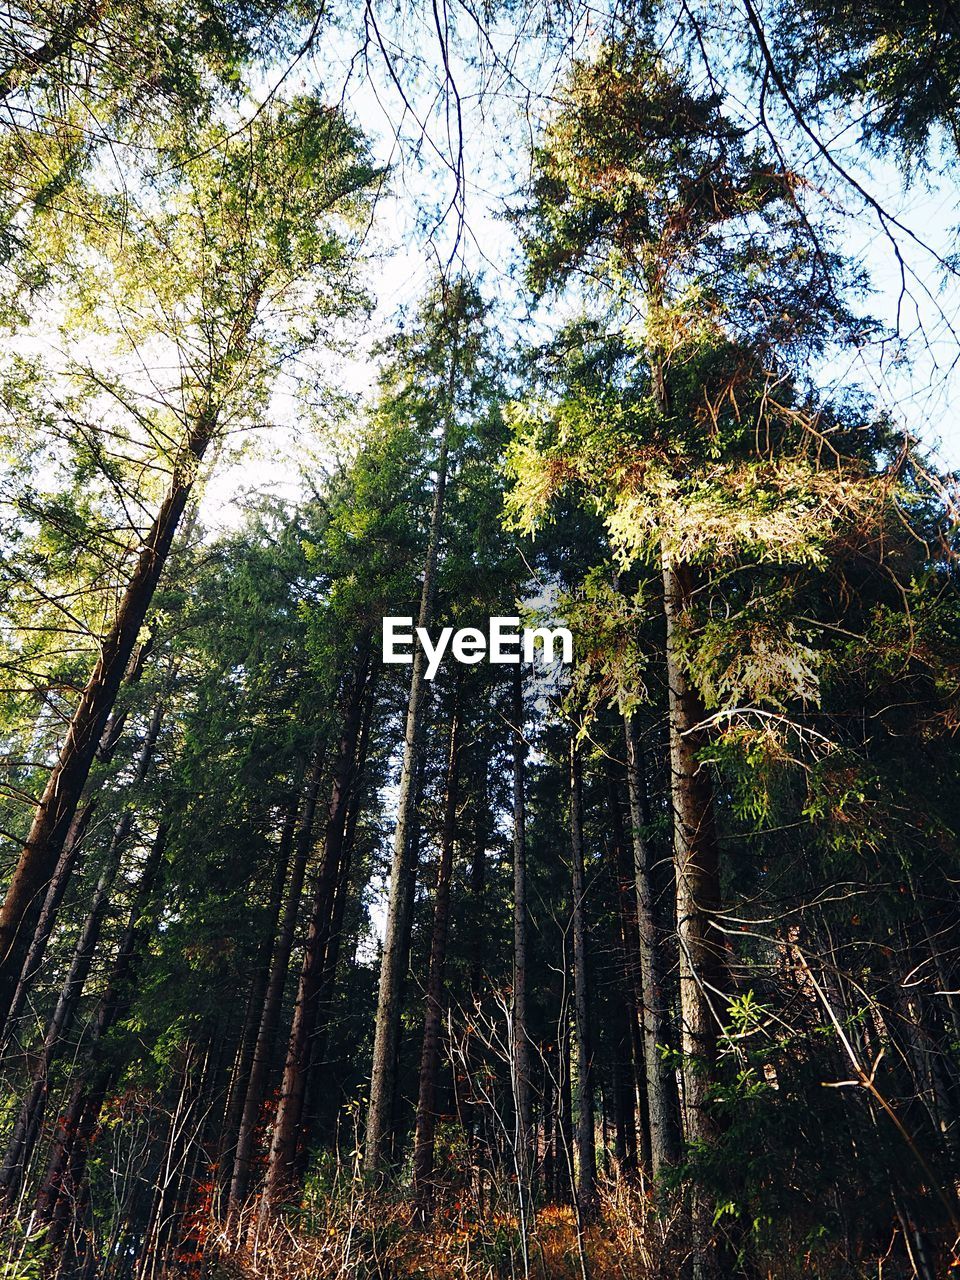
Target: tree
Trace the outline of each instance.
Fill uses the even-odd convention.
[[[311,340],[310,323],[347,300],[340,275],[348,268],[349,254],[335,222],[358,217],[375,176],[356,135],[339,116],[314,102],[302,101],[284,110],[259,116],[247,136],[231,137],[223,127],[212,128],[203,164],[189,169],[182,189],[165,193],[171,211],[158,222],[144,210],[136,250],[125,244],[126,218],[114,244],[113,282],[134,333],[164,335],[179,359],[179,370],[159,413],[146,413],[158,468],[167,472],[166,488],[147,529],[126,549],[127,572],[116,614],[98,644],[98,655],[75,707],[55,764],[48,777],[0,912],[0,965],[6,1010],[30,940],[32,923],[63,846],[96,750],[165,564],[200,464],[212,440],[250,406],[252,392],[262,404],[279,350]],[[302,292],[305,313],[294,324],[278,303],[290,291]],[[121,386],[105,387],[94,372],[90,381],[122,407],[127,396]],[[260,313],[272,311],[281,324],[271,332]],[[156,299],[157,314],[139,311]],[[172,332],[164,317],[180,317]]]
[[[711,594],[711,575],[746,562],[822,561],[824,544],[855,521],[869,528],[890,500],[891,475],[878,474],[835,415],[800,394],[795,380],[802,361],[821,354],[828,342],[854,341],[861,329],[835,293],[840,264],[807,238],[796,177],[745,144],[744,133],[722,115],[716,97],[698,95],[642,41],[605,47],[593,62],[574,69],[566,97],[535,154],[533,201],[522,215],[532,284],[541,289],[586,277],[605,286],[600,302],[630,327],[625,352],[637,361],[623,387],[577,387],[560,404],[536,403],[518,408],[514,504],[520,526],[531,532],[558,490],[578,488],[604,515],[612,549],[624,567],[655,555],[661,567],[665,634],[664,661],[669,694],[671,776],[683,1041],[685,1139],[693,1150],[715,1146],[719,1131],[710,1099],[731,990],[719,913],[722,897],[712,781],[705,762],[707,714],[691,655],[698,599]],[[710,1205],[694,1205],[698,1274],[710,1273]],[[794,696],[804,697],[802,651],[782,642],[781,670]],[[828,440],[842,478],[821,466],[817,446]]]
[[[480,299],[466,279],[452,286],[442,282],[438,296],[427,302],[421,332],[408,354],[418,356],[416,371],[405,361],[396,369],[402,380],[395,406],[402,412],[409,397],[412,409],[432,429],[439,415],[439,436],[435,466],[436,472],[416,627],[427,628],[431,625],[444,520],[450,455],[458,440],[459,416],[470,403],[471,385],[477,374]],[[383,1168],[388,1153],[394,1097],[400,1011],[399,996],[405,961],[404,942],[412,899],[415,862],[410,833],[415,803],[422,701],[425,695],[426,660],[422,646],[415,646],[405,724],[404,746],[390,877],[390,891],[381,964],[380,987],[365,1142],[365,1167],[370,1174]],[[436,399],[421,398],[430,385],[423,380],[428,371],[435,378]]]

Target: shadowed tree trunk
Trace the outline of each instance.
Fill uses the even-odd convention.
[[[390,881],[390,890],[382,956],[375,1030],[370,1094],[365,1137],[365,1165],[369,1173],[381,1170],[389,1156],[400,1025],[401,995],[405,967],[407,920],[412,907],[415,853],[413,831],[416,823],[413,811],[416,796],[420,743],[420,716],[424,687],[425,658],[419,645],[415,653],[408,706]],[[424,607],[428,583],[432,602],[435,556],[425,577],[420,619],[429,619],[429,611]]]
[[[611,874],[615,883],[617,913],[611,929],[614,952],[617,956],[623,999],[622,1005],[615,997],[610,1016],[614,1051],[612,1064],[613,1074],[617,1159],[628,1173],[635,1170],[639,1161],[649,1168],[649,1127],[646,1110],[646,1087],[643,1075],[642,1012],[637,915],[631,856],[624,826],[619,781],[610,761],[608,765],[607,786],[610,832],[607,848]]]
[[[220,1185],[228,1189],[233,1185],[233,1171],[252,1070],[260,1033],[263,1012],[273,967],[272,960],[276,945],[284,899],[284,890],[290,865],[303,786],[303,764],[298,767],[296,781],[287,806],[278,844],[268,903],[266,929],[255,959],[253,979],[226,1102],[219,1145],[220,1155]],[[296,889],[297,902],[302,890],[302,882]]]
[[[636,724],[631,718],[625,718],[624,724],[640,956],[640,974],[642,1005],[643,1065],[645,1075],[652,1175],[656,1179],[678,1160],[680,1155],[678,1102],[675,1077],[665,1062],[658,1047],[667,1045],[666,1021],[668,1017],[659,940],[654,911],[654,895],[650,853],[644,835],[644,784]]]
[[[400,1034],[401,993],[404,977],[406,917],[412,905],[414,807],[416,803],[423,699],[425,690],[426,659],[422,645],[415,645],[405,724],[404,741],[390,877],[390,889],[381,964],[372,1062],[370,1096],[366,1124],[364,1163],[368,1174],[381,1170],[390,1157],[393,1122],[395,1086]],[[432,618],[441,535],[444,517],[450,440],[455,414],[455,394],[459,368],[458,335],[454,322],[446,401],[436,464],[436,479],[417,624],[420,628],[428,628]]]
[[[440,1055],[440,1036],[443,1011],[444,975],[449,927],[451,889],[459,787],[461,720],[459,707],[460,679],[458,675],[451,722],[443,815],[434,903],[434,915],[427,983],[413,1162],[414,1194],[419,1210],[425,1214],[432,1205],[436,1119],[435,1108]]]
[[[577,1095],[576,1142],[577,1162],[576,1195],[580,1214],[585,1221],[593,1220],[598,1211],[592,1048],[592,1034],[587,966],[584,853],[582,822],[582,763],[576,740],[573,736],[570,743],[570,821],[572,888],[572,916],[574,979],[574,1002],[577,1066]]]
[[[6,1016],[3,1035],[4,1045],[9,1041],[41,965],[58,913],[71,879],[77,858],[98,803],[99,795],[93,794],[74,812],[53,874],[50,880],[33,934]],[[127,720],[127,711],[111,714],[106,724],[95,752],[96,758],[105,763],[112,759]],[[138,683],[154,641],[152,632],[145,640],[138,642],[125,670],[124,681],[131,685]],[[168,675],[167,688],[172,688],[175,666]],[[192,527],[192,521],[188,518],[185,532]]]
[[[321,863],[316,886],[288,1044],[280,1097],[274,1122],[261,1210],[263,1217],[289,1194],[299,1174],[296,1157],[309,1071],[311,1039],[316,1028],[319,993],[326,947],[330,936],[334,890],[343,849],[349,803],[357,767],[357,755],[371,656],[371,643],[368,635],[361,643],[355,674],[348,692],[343,728],[334,774]]]
[[[75,814],[69,830],[54,874],[50,881],[29,949],[8,1010],[3,1036],[4,1047],[14,1033],[28,995],[37,976],[78,856],[96,808],[96,797],[92,797]]]
[[[145,943],[147,928],[142,919],[160,875],[166,846],[167,828],[161,823],[142,870],[135,897],[104,995],[101,1000],[87,1040],[87,1064],[72,1086],[67,1103],[57,1122],[49,1160],[38,1195],[36,1212],[39,1222],[50,1225],[49,1239],[53,1244],[65,1234],[74,1205],[82,1199],[88,1148],[113,1076],[113,1066],[108,1059],[98,1057],[97,1048],[113,1027],[126,1015],[132,996],[132,980],[137,962]]]
[[[121,816],[114,830],[87,916],[75,946],[68,972],[45,1030],[44,1041],[39,1057],[33,1065],[33,1082],[24,1100],[8,1144],[0,1174],[0,1194],[9,1199],[16,1195],[39,1135],[47,1100],[49,1070],[64,1048],[64,1040],[77,1012],[109,905],[111,891],[133,823],[133,810],[128,807]],[[160,730],[163,713],[162,703],[154,709],[139,755],[133,787],[138,788],[146,777]]]
[[[322,741],[317,748],[307,776],[290,874],[261,1013],[258,1032],[245,1091],[228,1197],[228,1221],[232,1222],[248,1194],[255,1135],[275,1049],[283,1001],[283,995],[291,957],[307,865],[312,847],[316,806],[324,771],[326,744]]]
[[[319,1130],[324,1120],[336,1111],[339,1099],[336,1094],[322,1089],[324,1073],[328,1066],[327,1057],[332,1025],[337,978],[344,933],[344,925],[351,886],[351,872],[358,824],[365,797],[364,782],[379,673],[374,668],[369,679],[344,832],[341,857],[334,884],[330,926],[322,960],[322,968],[317,997],[317,1025],[312,1040],[303,1125],[305,1135],[302,1154]],[[302,1158],[297,1169],[300,1177],[306,1171]]]
[[[512,719],[513,881],[513,985],[511,1010],[514,1060],[514,1083],[518,1145],[525,1185],[529,1183],[531,1162],[532,1124],[530,1047],[527,1012],[527,915],[525,767],[527,750],[524,735],[523,671],[518,664],[514,672],[512,691]]]
[[[681,1044],[683,1055],[683,1105],[686,1142],[712,1144],[718,1136],[717,1123],[710,1106],[709,1093],[715,1076],[719,1036],[726,1008],[723,936],[715,925],[720,902],[719,861],[710,775],[695,757],[704,744],[702,700],[686,678],[680,646],[683,617],[690,608],[693,586],[689,567],[672,563],[664,553],[663,565],[669,716],[677,923],[680,951]],[[703,1191],[693,1188],[694,1280],[706,1280],[719,1274],[720,1261],[712,1241],[712,1207]]]

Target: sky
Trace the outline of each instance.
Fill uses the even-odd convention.
[[[443,94],[439,40],[428,12],[409,5],[398,20],[403,30],[381,31],[385,53],[371,37],[368,63],[357,58],[358,32],[346,29],[325,37],[317,53],[266,73],[254,91],[261,96],[279,84],[281,92],[310,90],[319,84],[355,118],[370,139],[376,157],[392,171],[365,249],[371,255],[365,274],[376,305],[370,321],[351,335],[351,355],[326,358],[328,376],[362,402],[374,389],[377,368],[371,350],[405,308],[414,306],[440,263],[454,253],[470,270],[482,273],[485,291],[495,304],[498,323],[514,336],[542,336],[552,315],[533,311],[520,282],[520,256],[513,231],[502,215],[523,181],[533,129],[549,114],[557,64],[572,50],[588,51],[595,38],[588,20],[565,34],[565,40],[549,44],[533,31],[518,43],[509,22],[495,23],[485,44],[466,22],[459,53],[451,46],[449,61],[460,95],[460,121]],[[960,215],[955,179],[935,170],[908,185],[894,159],[866,155],[851,121],[838,117],[823,128],[832,148],[855,178],[901,226],[883,225],[848,184],[824,183],[824,204],[833,212],[845,252],[865,268],[873,290],[863,305],[894,336],[822,369],[824,383],[860,384],[901,426],[936,451],[941,467],[960,470],[960,416],[956,413],[960,318],[958,283],[937,261],[950,256]],[[294,500],[300,490],[302,438],[281,393],[275,404],[276,428],[261,435],[241,461],[222,464],[205,492],[204,519],[214,529],[237,522],[244,492],[270,490]],[[457,123],[463,135],[462,204],[450,209],[455,186],[451,159],[458,151]],[[810,166],[809,145],[784,130],[783,141],[796,163]],[[404,86],[404,103],[386,67],[386,57]],[[736,83],[729,87],[731,102],[746,96]]]
[[[533,29],[518,37],[509,17],[500,17],[482,36],[459,9],[462,39],[449,45],[449,66],[460,95],[459,114],[444,88],[440,43],[429,6],[399,6],[395,25],[370,35],[366,58],[358,56],[361,34],[347,25],[326,31],[313,51],[264,70],[255,78],[246,111],[252,114],[271,92],[287,94],[321,88],[330,101],[340,101],[369,138],[374,155],[391,172],[365,244],[365,279],[375,305],[370,319],[346,332],[346,352],[322,354],[319,363],[327,380],[364,403],[376,387],[374,347],[453,257],[481,278],[506,338],[524,342],[543,338],[563,310],[534,306],[522,285],[522,261],[513,228],[502,214],[517,199],[528,171],[530,143],[553,106],[558,66],[566,65],[572,52],[587,54],[598,37],[583,9],[578,25],[548,41]],[[935,169],[908,185],[893,157],[882,159],[865,154],[852,122],[841,117],[825,123],[822,134],[853,175],[901,226],[883,226],[848,184],[827,178],[821,193],[847,253],[866,268],[873,291],[863,304],[893,336],[821,369],[823,383],[859,384],[901,425],[934,449],[943,468],[960,470],[960,416],[955,412],[960,334],[960,296],[955,278],[938,263],[952,254],[960,215],[955,177]],[[328,464],[323,440],[310,441],[292,398],[279,384],[267,426],[224,451],[205,487],[202,518],[212,535],[241,521],[245,495],[269,492],[293,501],[303,492],[302,468]],[[790,161],[811,172],[809,144],[785,127],[781,139]],[[752,111],[747,87],[733,79],[727,86],[729,102],[748,122]],[[453,172],[462,137],[462,171]],[[406,101],[391,77],[399,78]]]

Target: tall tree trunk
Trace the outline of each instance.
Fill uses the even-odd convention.
[[[369,637],[363,638],[356,671],[348,696],[343,729],[334,774],[320,871],[318,875],[289,1038],[280,1097],[274,1122],[261,1210],[264,1216],[290,1193],[297,1178],[297,1143],[303,1112],[310,1058],[311,1039],[316,1027],[318,1000],[324,955],[331,928],[333,891],[342,856],[347,814],[356,768],[356,757],[371,658]]]
[[[476,1003],[482,992],[484,963],[488,957],[481,932],[487,894],[487,870],[486,865],[487,843],[490,831],[490,810],[487,755],[482,752],[478,766],[482,772],[481,797],[478,814],[475,819],[475,838],[469,878],[472,927],[468,943],[470,951],[469,986],[471,1000]]]
[[[288,974],[307,865],[312,847],[316,806],[323,777],[326,754],[325,740],[317,745],[306,781],[289,879],[286,890],[279,929],[274,948],[249,1075],[246,1084],[228,1197],[228,1223],[233,1223],[248,1194],[256,1128],[265,1096],[282,1010],[284,989]]]
[[[577,1105],[576,1144],[577,1158],[576,1197],[581,1219],[591,1221],[598,1211],[591,1021],[587,965],[584,852],[582,824],[582,763],[575,737],[570,738],[570,835],[571,841],[573,954],[574,964],[574,1004],[577,1060]]]
[[[142,919],[159,879],[166,847],[167,827],[161,823],[142,870],[136,893],[104,996],[101,1000],[88,1037],[88,1063],[74,1083],[66,1106],[58,1119],[49,1160],[38,1195],[37,1216],[41,1223],[50,1224],[50,1241],[61,1238],[69,1223],[70,1205],[80,1201],[88,1150],[112,1077],[112,1066],[108,1060],[97,1058],[97,1048],[117,1022],[125,1016],[131,1000],[134,970],[145,943],[146,928]]]
[[[100,643],[98,657],[73,714],[57,760],[49,776],[0,910],[0,1017],[6,1018],[33,934],[36,919],[63,847],[95,754],[165,564],[200,462],[216,428],[216,411],[204,411],[188,431],[165,496],[138,555],[134,569],[127,582],[114,623]]]
[[[680,1153],[680,1137],[678,1123],[678,1101],[675,1076],[665,1064],[659,1047],[668,1044],[666,1028],[667,1013],[660,945],[654,909],[654,890],[651,871],[651,857],[644,834],[644,783],[637,729],[634,721],[627,716],[624,721],[635,884],[640,951],[640,973],[642,1004],[643,1054],[650,1142],[651,1172],[656,1180],[678,1161]]]
[[[525,768],[527,749],[524,735],[525,717],[522,667],[515,667],[512,690],[513,900],[513,980],[511,1014],[514,1062],[513,1066],[518,1156],[525,1185],[529,1183],[531,1167],[532,1123],[530,1045],[527,1011],[527,916]]]
[[[404,936],[413,895],[412,890],[414,852],[412,834],[418,784],[422,705],[425,689],[426,659],[422,645],[415,646],[407,706],[396,824],[394,835],[387,917],[381,963],[365,1141],[365,1168],[368,1173],[380,1172],[390,1157],[400,1031],[401,997],[405,965]],[[455,414],[455,399],[459,362],[457,328],[453,332],[446,403],[436,465],[436,483],[425,559],[417,626],[427,629],[432,621],[438,559],[444,517],[450,440]]]
[[[109,902],[109,896],[120,861],[123,846],[129,833],[131,818],[128,812],[122,817],[115,832],[84,924],[75,946],[70,966],[53,1011],[47,1023],[42,1048],[32,1067],[32,1083],[23,1101],[0,1168],[0,1195],[9,1200],[16,1196],[38,1138],[47,1100],[49,1071],[59,1054],[76,1012],[91,965]]]
[[[253,1065],[260,1034],[263,1012],[273,966],[273,959],[296,831],[303,786],[302,763],[298,766],[296,781],[287,805],[276,854],[264,935],[255,958],[253,978],[247,1002],[247,1008],[227,1097],[219,1146],[220,1154],[219,1182],[221,1187],[231,1188],[233,1180],[233,1171]],[[298,902],[302,888],[302,881],[295,894]]]
[[[611,759],[608,763],[608,803],[610,818],[610,838],[607,845],[611,874],[615,882],[617,913],[612,929],[614,950],[617,956],[623,995],[623,1003],[616,999],[611,1015],[614,1055],[613,1063],[615,1116],[617,1133],[617,1157],[627,1173],[635,1170],[639,1162],[649,1167],[650,1147],[645,1077],[643,1064],[642,1015],[643,1007],[636,895],[632,870],[632,848],[628,848],[623,819],[619,781]],[[641,1122],[638,1129],[638,1112]]]
[[[381,1170],[389,1158],[400,1025],[401,988],[403,984],[406,952],[405,937],[412,904],[415,852],[412,828],[416,825],[413,810],[417,788],[420,741],[420,709],[423,692],[425,661],[419,648],[415,656],[407,709],[404,748],[390,878],[390,889],[381,964],[365,1142],[365,1168],[371,1173]],[[420,617],[425,612],[421,604]]]
[[[140,1280],[149,1280],[168,1275],[173,1271],[171,1254],[179,1219],[177,1200],[183,1182],[191,1135],[189,1125],[197,1110],[198,1096],[209,1052],[189,1041],[182,1051],[183,1062],[175,1077],[180,1083],[172,1114],[160,1176],[156,1179],[150,1217],[133,1274]]]
[[[33,1066],[33,1079],[14,1126],[0,1171],[0,1194],[9,1199],[16,1195],[39,1135],[47,1099],[49,1070],[62,1051],[65,1037],[77,1012],[109,905],[111,891],[133,821],[133,811],[128,806],[120,817],[114,831],[84,925],[76,942],[70,966],[47,1026],[40,1054]],[[161,726],[163,706],[159,703],[154,710],[139,754],[133,788],[138,788],[145,780]]]
[[[405,880],[398,909],[399,925],[398,965],[400,981],[397,997],[398,1007],[402,1010],[405,1006],[407,986],[411,977],[411,958],[416,891],[421,862],[422,810],[425,762],[421,755],[418,761],[415,779],[415,793],[417,798],[414,804],[409,830],[409,872]],[[402,1049],[402,1038],[398,1030],[393,1068],[393,1094],[386,1161],[392,1165],[399,1164],[401,1156],[400,1148],[404,1137],[401,1129],[404,1107],[404,1101],[399,1085]]]
[[[435,1107],[440,1056],[440,1036],[443,1011],[444,979],[449,922],[454,848],[456,838],[459,785],[461,722],[459,703],[460,681],[458,677],[451,723],[443,815],[434,903],[434,915],[425,1004],[425,1013],[420,1068],[413,1165],[414,1193],[419,1209],[427,1213],[432,1203],[436,1121]]]
[[[540,1176],[543,1195],[548,1204],[559,1201],[560,1166],[562,1162],[562,1156],[558,1149],[558,1136],[557,1131],[560,1107],[559,1092],[559,1072],[557,1047],[555,1043],[549,1042],[543,1046],[542,1061],[543,1066],[542,1109],[543,1152]]]
[[[322,1088],[322,1077],[326,1068],[340,956],[342,948],[347,904],[350,897],[351,881],[351,868],[359,819],[364,803],[364,779],[373,717],[376,701],[377,671],[373,670],[368,685],[344,832],[342,853],[335,879],[329,933],[324,952],[317,998],[317,1025],[312,1044],[303,1124],[306,1142],[312,1139],[325,1119],[338,1110],[338,1097]]]
[[[56,919],[97,804],[97,797],[91,797],[75,813],[53,876],[50,881],[28,951],[10,1003],[3,1031],[4,1050],[14,1033],[28,995],[38,974]]]
[[[75,868],[76,861],[100,797],[94,793],[74,812],[53,874],[50,880],[23,965],[16,984],[3,1027],[2,1046],[6,1046],[14,1032],[25,1001],[37,976],[63,900]],[[121,738],[128,716],[128,711],[114,711],[108,719],[95,752],[96,759],[103,763],[109,763]],[[142,641],[138,642],[124,672],[124,682],[129,685],[138,684],[155,638],[151,633]],[[184,535],[193,525],[189,515],[184,526]],[[172,686],[175,667],[168,678],[167,688]],[[29,927],[31,911],[24,926]]]
[[[719,1035],[726,1007],[723,936],[715,924],[720,901],[719,860],[710,776],[695,757],[705,742],[701,726],[706,714],[701,699],[686,678],[681,651],[681,627],[692,600],[692,573],[688,566],[674,563],[663,553],[663,575],[666,624],[666,660],[669,697],[670,746],[676,892],[683,1068],[685,1137],[688,1143],[712,1144],[718,1136],[716,1121],[708,1097],[715,1077]],[[693,1187],[694,1277],[699,1280],[718,1274],[719,1262],[711,1240],[712,1208],[703,1191]]]
[[[564,997],[562,1012],[562,1024],[559,1029],[558,1044],[558,1075],[556,1145],[558,1154],[557,1184],[558,1200],[562,1202],[574,1203],[576,1196],[576,1179],[574,1165],[573,1097],[571,1039],[569,1021],[569,1008]]]

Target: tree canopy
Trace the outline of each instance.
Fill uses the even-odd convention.
[[[935,1280],[960,1263],[960,754],[960,640],[953,372],[956,362],[956,17],[948,5],[825,3],[454,4],[125,3],[8,4],[0,37],[0,536],[0,1271],[11,1280],[447,1277],[462,1280],[759,1280]],[[411,636],[405,661],[387,655],[383,628],[399,618]]]

